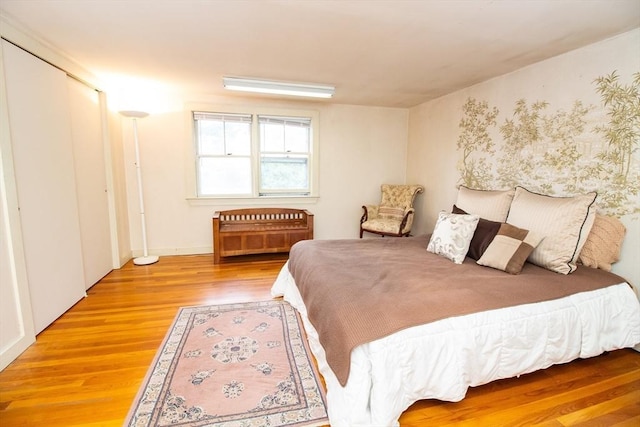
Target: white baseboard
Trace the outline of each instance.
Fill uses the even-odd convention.
[[[122,268],[129,260],[133,259],[133,255],[131,251],[129,251],[125,254],[121,254],[119,258],[119,263],[120,265],[116,268]]]
[[[4,370],[4,369],[32,344],[36,341],[35,336],[30,336],[24,335],[13,342],[9,343],[0,350],[0,371]]]
[[[195,255],[212,254],[213,252],[212,247],[202,247],[180,248],[160,248],[149,250],[149,255],[165,256],[182,255]],[[143,255],[143,250],[132,250],[132,258],[138,257]]]

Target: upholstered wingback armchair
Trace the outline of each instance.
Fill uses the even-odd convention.
[[[397,185],[383,184],[381,187],[381,200],[379,205],[367,205],[363,206],[364,212],[360,221],[360,239],[365,231],[385,236],[409,236],[411,229],[415,210],[413,204],[416,196],[423,191],[423,187],[419,185]]]

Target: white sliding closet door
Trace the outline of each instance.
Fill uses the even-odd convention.
[[[15,181],[13,157],[11,145],[9,120],[4,73],[4,61],[0,45],[0,203],[0,370],[2,370],[35,341],[35,335],[25,263]]]
[[[69,92],[75,168],[84,270],[85,284],[86,290],[112,270],[112,257],[109,214],[105,161],[105,154],[102,136],[101,111],[98,92],[72,78],[67,77]]]
[[[76,190],[68,86],[66,74],[9,43],[2,40],[5,77],[10,130],[27,274],[36,333],[40,332],[85,295],[82,252]]]

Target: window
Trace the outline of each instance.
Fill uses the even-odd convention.
[[[200,111],[193,111],[193,121],[196,161],[196,192],[198,198],[219,197],[251,197],[296,196],[307,197],[315,194],[314,177],[317,171],[314,164],[317,141],[316,135],[317,115],[309,112],[299,115],[283,115],[252,113],[223,113]]]
[[[260,194],[265,195],[283,193],[309,194],[309,165],[311,138],[311,120],[307,118],[289,118],[269,116],[258,116],[260,141]]]
[[[252,194],[251,137],[251,129],[252,119],[251,115],[216,114],[214,113],[194,112],[197,159],[197,171],[198,195],[231,195]]]

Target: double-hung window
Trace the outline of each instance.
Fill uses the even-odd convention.
[[[193,111],[193,122],[196,164],[196,189],[198,198],[238,197],[242,198],[251,197],[255,198],[280,196],[285,197],[297,196],[302,197],[314,196],[317,171],[315,160],[317,149],[317,113],[282,115],[261,112],[239,113]]]
[[[251,132],[252,119],[251,115],[235,114],[224,114],[200,112],[194,112],[197,159],[197,171],[198,195],[210,196],[215,195],[221,196],[236,195],[250,195],[252,191],[252,167]]]
[[[259,191],[260,195],[292,194],[301,195],[308,195],[310,191],[310,177],[311,119],[307,118],[293,118],[259,115],[260,159],[259,169],[260,173],[260,184]]]

